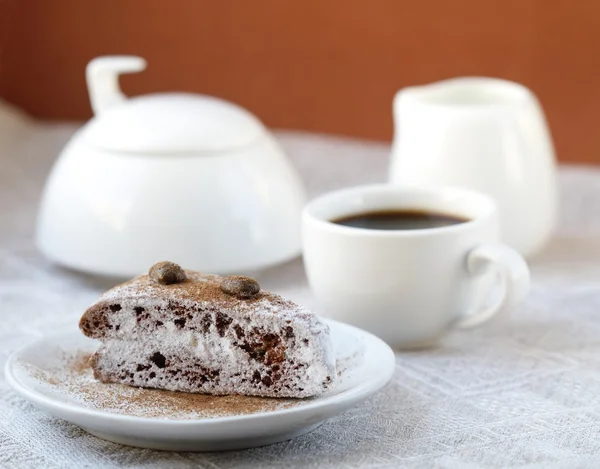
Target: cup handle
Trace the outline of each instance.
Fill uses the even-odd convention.
[[[527,294],[530,284],[530,272],[527,264],[521,255],[514,250],[504,245],[498,244],[484,244],[474,248],[467,254],[467,269],[471,275],[477,276],[486,273],[495,268],[499,270],[504,287],[502,298],[494,305],[480,311],[465,314],[455,325],[459,328],[468,328],[480,325],[490,319],[495,315],[510,309]]]

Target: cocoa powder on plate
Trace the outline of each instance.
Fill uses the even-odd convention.
[[[75,355],[65,355],[61,366],[53,368],[38,368],[32,371],[40,381],[68,396],[71,400],[79,402],[89,408],[132,416],[177,419],[213,418],[258,413],[290,408],[308,400],[255,397],[236,395],[217,396],[213,395],[177,392],[163,390],[131,387],[126,385],[102,383],[94,379],[89,363],[92,354],[79,353]]]

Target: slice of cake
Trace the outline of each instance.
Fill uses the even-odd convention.
[[[143,275],[108,291],[84,313],[80,321],[80,328],[86,336],[100,340],[102,345],[91,360],[95,378],[106,382],[179,391],[218,394],[237,394],[278,397],[307,397],[321,394],[333,384],[335,368],[329,329],[316,315],[277,295],[262,291],[256,281],[248,277],[236,276],[224,277],[185,270],[168,261],[154,265],[148,275]]]

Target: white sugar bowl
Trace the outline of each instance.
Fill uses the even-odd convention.
[[[255,116],[235,104],[204,95],[177,93],[162,93],[126,98],[119,89],[118,74],[144,70],[145,60],[130,56],[110,56],[93,59],[87,66],[87,80],[94,117],[76,133],[61,153],[47,181],[38,217],[37,245],[46,256],[60,264],[83,271],[110,276],[133,276],[145,271],[158,260],[171,260],[191,269],[220,273],[252,272],[293,258],[300,253],[300,212],[307,198],[302,183],[274,138]]]

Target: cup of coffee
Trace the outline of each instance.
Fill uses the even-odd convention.
[[[497,209],[492,199],[486,195],[467,189],[439,186],[400,187],[382,184],[348,188],[323,195],[310,202],[303,210],[303,250],[305,266],[310,286],[322,306],[325,315],[360,327],[374,333],[396,348],[414,348],[434,345],[449,329],[475,326],[508,309],[524,297],[529,288],[530,274],[526,262],[516,251],[500,243]],[[501,298],[490,305],[490,295],[499,277],[503,286]]]

